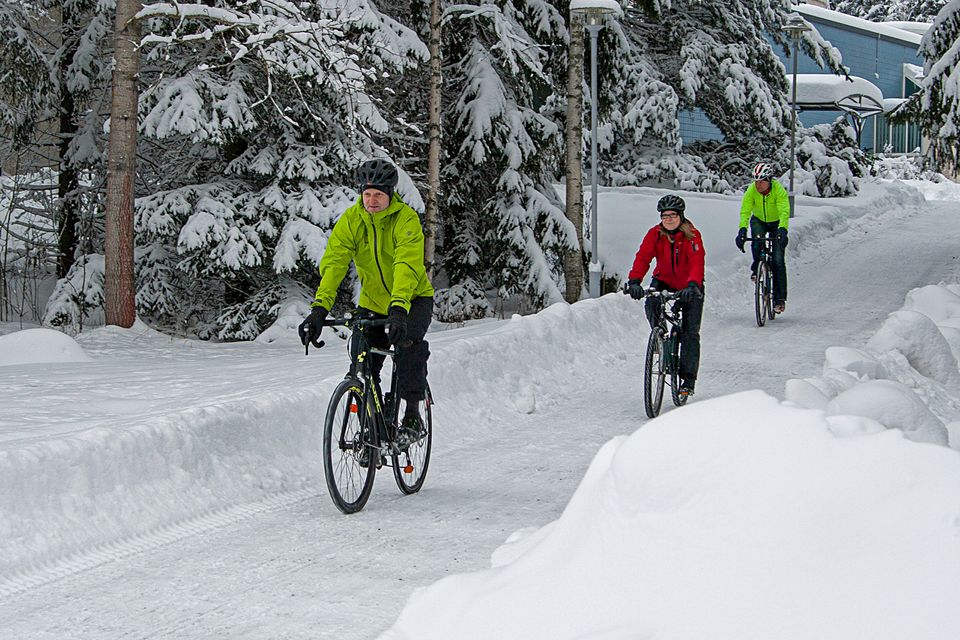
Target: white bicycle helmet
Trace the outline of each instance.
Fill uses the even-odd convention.
[[[754,167],[753,172],[754,180],[759,181],[764,180],[768,181],[772,179],[774,175],[773,167],[766,163],[760,162]]]

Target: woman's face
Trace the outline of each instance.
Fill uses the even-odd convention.
[[[674,231],[680,226],[681,222],[680,214],[678,212],[670,210],[661,211],[661,223],[664,228],[669,231]]]

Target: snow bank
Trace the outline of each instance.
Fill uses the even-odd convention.
[[[120,363],[116,379],[101,377],[113,371],[97,370],[96,377],[72,392],[85,400],[77,415],[65,417],[64,435],[0,439],[0,578],[52,563],[71,554],[151,532],[236,504],[264,500],[267,496],[304,490],[323,491],[320,443],[322,416],[331,392],[346,370],[345,343],[331,336],[328,349],[314,357],[328,358],[327,375],[316,380],[316,360],[304,361],[299,344],[286,349],[287,335],[281,343],[275,363],[261,352],[252,358],[246,345],[210,345],[170,339],[140,325],[134,329],[100,328],[83,339],[113,359],[124,346],[144,362]],[[615,294],[569,306],[560,303],[534,316],[514,317],[490,332],[487,325],[446,332],[431,345],[430,380],[437,403],[437,422],[473,429],[489,420],[504,420],[517,413],[531,413],[558,396],[577,383],[576,371],[608,366],[621,357],[624,328],[643,324],[642,304]],[[125,398],[105,398],[99,384],[115,385],[126,381]],[[304,384],[291,387],[288,372],[292,366],[303,371]],[[444,438],[457,439],[456,428],[444,430]],[[37,330],[70,341],[60,333]]]
[[[891,314],[862,350],[833,347],[827,350],[823,373],[820,377],[788,381],[785,388],[786,398],[799,406],[824,410],[829,415],[848,414],[869,417],[888,428],[902,430],[908,438],[921,442],[948,444],[960,450],[960,439],[953,419],[960,404],[960,366],[956,355],[960,352],[960,286],[929,285],[909,292],[903,309]]]
[[[0,366],[42,363],[88,362],[93,360],[74,339],[58,331],[40,328],[21,330],[7,335],[0,335]]]
[[[960,456],[946,448],[912,443],[896,431],[872,430],[865,419],[827,418],[820,412],[789,407],[760,392],[749,392],[693,404],[650,422],[628,438],[615,439],[600,450],[560,519],[533,533],[515,536],[495,554],[495,566],[487,571],[449,577],[413,594],[395,626],[380,636],[381,640],[550,638],[554,640],[644,638],[778,639],[849,638],[938,640],[960,634],[960,586],[955,577],[960,568],[960,508],[955,495],[960,482]]]

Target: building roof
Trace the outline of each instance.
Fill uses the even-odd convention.
[[[896,23],[878,23],[809,4],[799,4],[792,7],[796,11],[806,17],[836,24],[852,29],[898,41],[906,44],[918,46],[923,38],[921,34],[891,25]]]

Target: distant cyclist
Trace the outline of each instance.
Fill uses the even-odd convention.
[[[737,247],[743,252],[746,241],[748,223],[753,237],[764,237],[767,233],[774,234],[773,253],[773,289],[774,309],[777,314],[784,313],[787,296],[787,280],[785,258],[785,251],[788,242],[789,206],[788,190],[773,178],[774,173],[770,164],[758,163],[753,170],[754,181],[748,188],[742,199],[739,230],[736,240]],[[753,242],[752,249],[751,279],[755,280],[761,249],[760,243]]]
[[[358,306],[388,320],[386,326],[371,329],[371,345],[382,347],[398,345],[396,360],[399,387],[392,395],[407,402],[401,428],[417,435],[421,430],[422,421],[417,408],[425,396],[429,347],[424,338],[432,319],[434,291],[427,275],[424,263],[424,236],[419,217],[395,192],[399,177],[396,167],[385,159],[373,159],[360,164],[356,174],[360,198],[342,214],[334,226],[319,266],[321,278],[310,314],[298,328],[303,344],[318,338],[341,283],[353,260],[361,283]],[[373,355],[375,369],[378,373],[384,362],[384,356]]]
[[[700,351],[700,329],[703,311],[704,273],[705,252],[700,233],[685,216],[685,201],[672,193],[660,198],[657,204],[661,222],[648,231],[642,241],[628,276],[627,291],[632,298],[640,300],[646,294],[641,282],[648,270],[652,261],[657,260],[650,286],[659,291],[680,291],[681,322],[679,375],[681,379],[679,393],[685,396],[693,395],[699,367]],[[652,328],[657,322],[663,302],[659,298],[651,297],[646,300],[646,314]]]

